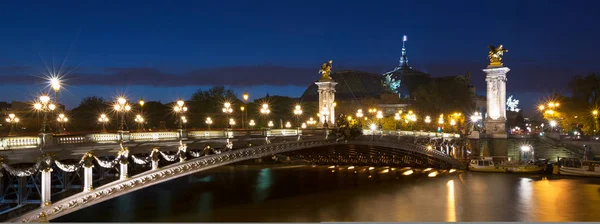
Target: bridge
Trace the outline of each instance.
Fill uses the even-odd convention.
[[[405,132],[400,131],[374,132],[364,131],[366,135],[353,140],[348,140],[331,135],[329,130],[273,129],[267,130],[149,132],[129,133],[93,134],[74,136],[9,137],[2,139],[2,146],[6,149],[0,151],[5,158],[2,165],[7,172],[8,185],[2,196],[2,202],[21,205],[39,203],[39,207],[11,220],[15,222],[39,222],[53,219],[106,200],[137,190],[176,178],[216,167],[244,161],[278,155],[300,159],[310,164],[409,167],[410,172],[448,172],[461,166],[459,159],[465,155],[459,147],[458,142],[450,143],[458,135],[437,133]],[[78,190],[80,192],[53,202],[53,188],[63,194],[69,190]],[[432,144],[431,140],[438,138],[450,139],[444,144]],[[116,172],[117,180],[111,180],[110,172]],[[37,194],[39,200],[27,200]],[[28,167],[23,168],[23,163],[29,163]],[[31,166],[31,159],[37,157]]]

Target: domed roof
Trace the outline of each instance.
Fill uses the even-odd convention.
[[[403,98],[408,96],[420,86],[425,85],[430,82],[431,79],[429,74],[414,70],[410,66],[404,65],[406,66],[400,66],[389,72],[383,74],[386,86],[389,90],[398,94]]]
[[[337,71],[332,73],[331,76],[334,81],[338,83],[336,87],[335,99],[340,101],[370,98],[378,98],[384,92],[383,79],[381,75],[366,72],[349,70]],[[301,97],[301,101],[317,101],[318,99],[317,84],[316,86],[313,82],[305,91]]]

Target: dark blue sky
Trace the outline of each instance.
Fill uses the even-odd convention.
[[[484,94],[484,73],[480,70],[487,65],[487,44],[502,44],[510,50],[505,56],[505,65],[512,69],[508,76],[508,92],[521,100],[521,109],[531,109],[536,100],[553,91],[564,91],[570,76],[599,71],[600,65],[595,56],[597,42],[600,38],[598,1],[188,1],[107,1],[99,2],[77,1],[14,1],[3,3],[0,9],[0,101],[31,100],[44,86],[40,78],[53,63],[57,69],[64,63],[64,71],[72,71],[67,77],[67,91],[61,94],[61,99],[70,107],[76,106],[83,96],[96,95],[111,98],[120,93],[125,93],[132,99],[142,96],[148,100],[170,101],[182,97],[187,98],[198,88],[207,88],[212,85],[229,85],[238,92],[249,91],[252,97],[277,94],[298,97],[316,77],[320,64],[333,58],[334,69],[356,69],[380,73],[395,68],[400,56],[402,34],[408,34],[408,51],[410,63],[414,68],[439,76],[463,74],[470,70],[479,93]]]

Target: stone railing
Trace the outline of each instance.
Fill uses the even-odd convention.
[[[0,140],[0,149],[5,149],[24,148],[35,148],[39,146],[41,144],[42,138],[37,136],[24,136],[22,137],[5,137]]]
[[[402,136],[412,136],[433,137],[454,138],[460,138],[460,134],[448,133],[429,132],[415,131],[405,131],[397,130],[399,131],[379,130],[363,129],[363,135],[381,135]]]
[[[179,132],[175,131],[169,132],[139,132],[131,133],[127,132],[117,133],[101,133],[81,135],[57,136],[46,135],[44,146],[49,147],[56,145],[83,144],[92,144],[117,143],[121,140],[124,142],[141,142],[164,141],[183,139],[218,139],[255,136],[266,137],[289,136],[294,136],[301,135],[302,131],[295,129],[270,129],[268,130],[228,130],[206,131],[185,131]],[[17,137],[0,137],[0,150],[35,148],[41,147],[43,140],[43,136],[21,136]]]

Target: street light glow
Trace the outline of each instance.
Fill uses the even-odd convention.
[[[58,91],[61,87],[61,83],[59,78],[55,77],[52,77],[50,80],[50,84],[54,91]]]

